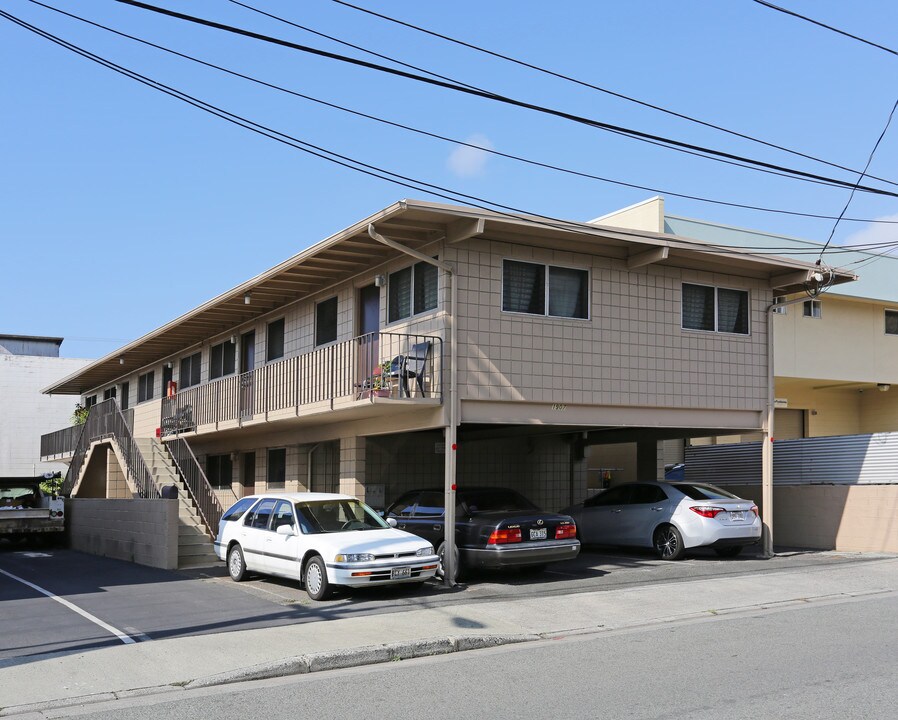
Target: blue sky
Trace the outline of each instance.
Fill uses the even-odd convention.
[[[249,132],[107,70],[0,18],[0,248],[0,332],[66,337],[61,351],[68,357],[99,357],[401,197],[440,199],[333,165]],[[523,0],[430,2],[357,0],[357,4],[628,95],[853,168],[862,168],[896,98],[897,57],[744,0],[530,2]],[[108,0],[47,0],[50,4],[148,40],[329,102],[511,154],[632,183],[709,198],[837,216],[849,192],[722,165],[554,118],[160,17]],[[25,0],[1,0],[0,8],[96,54],[264,125],[370,164],[487,200],[554,217],[587,220],[649,197],[651,193],[542,170],[391,128],[236,79],[58,15]],[[247,1],[295,23],[500,94],[616,124],[853,181],[857,177],[750,143],[385,22],[327,0],[295,2]],[[881,0],[780,0],[782,5],[890,47],[898,47],[898,3]],[[824,241],[833,221],[761,213],[667,197],[669,213]],[[335,52],[372,58],[222,0],[160,1],[160,5]],[[898,200],[858,193],[848,216],[898,219]],[[898,127],[892,127],[877,152],[870,173],[898,181]],[[898,226],[843,223],[835,241],[898,239]]]

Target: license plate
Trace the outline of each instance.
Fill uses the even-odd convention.
[[[744,521],[744,511],[731,511],[729,514],[731,521]]]
[[[410,578],[411,576],[411,567],[397,567],[391,569],[391,579]]]
[[[530,529],[530,540],[543,540],[547,539],[547,528],[543,527],[545,528]]]

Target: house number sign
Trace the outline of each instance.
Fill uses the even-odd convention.
[[[565,404],[556,403],[552,405],[552,409],[556,411],[565,411],[566,409],[566,404]]]

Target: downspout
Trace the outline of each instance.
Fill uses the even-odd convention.
[[[762,553],[765,558],[774,558],[773,543],[773,456],[775,400],[774,345],[774,317],[776,309],[806,301],[808,296],[801,296],[779,303],[774,303],[767,307],[767,383],[768,395],[762,449]]]
[[[313,460],[313,454],[319,447],[321,443],[316,443],[307,451],[307,480],[306,491],[311,492],[313,468],[312,464]]]
[[[444,584],[447,588],[454,586],[456,544],[455,540],[456,478],[456,459],[458,414],[457,377],[457,325],[454,313],[457,305],[457,284],[453,266],[405,246],[378,233],[373,223],[368,225],[368,233],[371,238],[391,248],[443,270],[446,274],[450,284],[450,301],[447,315],[450,332],[449,418],[445,431],[445,474],[444,478],[445,506],[444,538],[445,548],[443,560]]]

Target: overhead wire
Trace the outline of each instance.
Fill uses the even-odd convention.
[[[818,219],[835,220],[835,216],[774,208],[714,199],[626,182],[571,169],[484,147],[356,110],[314,97],[198,58],[119,30],[36,0],[29,0],[29,2],[75,20],[204,66],[314,103],[400,129],[541,168],[639,190],[706,203],[755,211]],[[898,220],[880,220],[865,218],[842,218],[846,222],[898,224]]]
[[[17,25],[91,61],[217,117],[262,136],[340,166],[401,186],[426,192],[432,195],[457,202],[462,197],[474,207],[521,222],[526,222],[537,226],[569,232],[584,232],[589,224],[541,215],[415,179],[371,165],[317,146],[230,112],[95,54],[0,9],[0,16]],[[699,252],[719,254],[745,255],[750,252],[745,249],[697,241],[678,237],[677,242]],[[615,234],[643,238],[645,234],[624,228],[611,228]],[[772,255],[782,251],[792,252],[791,248],[757,250],[753,255]]]
[[[883,45],[869,40],[807,16],[801,14],[797,12],[774,4],[765,0],[751,0],[757,4],[772,10],[797,18],[833,32],[886,52],[893,55],[898,56],[898,50]],[[336,3],[340,0],[334,0]]]
[[[454,44],[587,88],[693,123],[796,156],[856,174],[858,171],[848,167],[741,132],[648,102],[542,66],[431,30],[380,12],[342,0],[330,0],[334,3]],[[293,22],[260,10],[238,0],[227,1],[269,16],[289,24]],[[867,175],[872,178],[895,186],[898,182],[874,176]]]
[[[662,143],[670,149],[682,151],[686,149],[702,153],[708,159],[719,161],[737,161],[752,169],[762,172],[778,171],[786,174],[794,179],[811,180],[838,187],[853,187],[850,182],[754,159],[615,125],[493,93],[465,87],[428,77],[296,43],[241,28],[170,10],[134,0],[114,0],[117,2],[178,19],[273,44],[306,53],[358,66],[451,90],[558,117],[598,129],[619,133],[641,141],[649,140]],[[898,192],[858,184],[859,191],[898,198]]]

